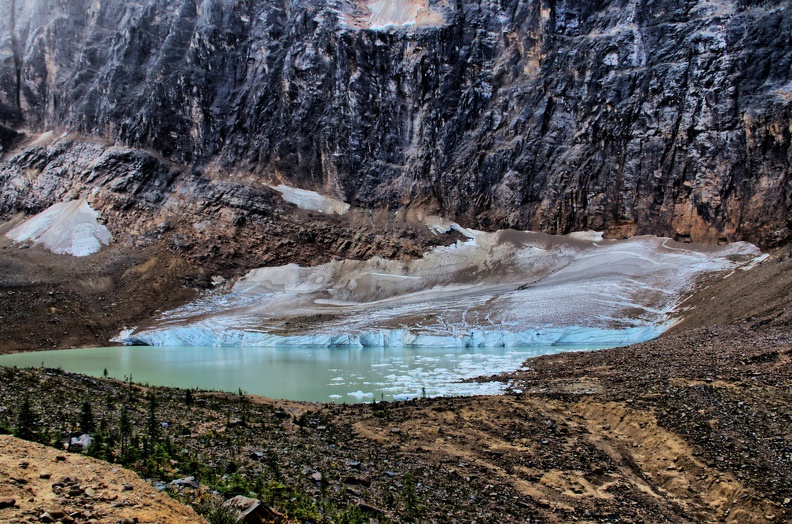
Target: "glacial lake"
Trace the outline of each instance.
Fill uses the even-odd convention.
[[[465,383],[460,380],[520,369],[526,358],[570,351],[603,349],[603,345],[569,345],[507,348],[306,348],[131,346],[45,351],[0,356],[0,366],[61,368],[66,371],[101,377],[106,369],[110,377],[124,379],[130,376],[134,383],[238,392],[241,388],[245,393],[275,398],[318,402],[353,403],[386,400],[402,400],[423,396],[453,396],[501,393],[505,385],[497,382]]]

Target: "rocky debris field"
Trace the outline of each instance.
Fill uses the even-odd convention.
[[[100,442],[90,453],[124,463],[183,502],[199,505],[211,490],[227,498],[237,495],[255,496],[286,516],[302,521],[372,518],[382,521],[573,522],[785,522],[792,518],[792,422],[792,339],[788,330],[767,328],[758,333],[737,328],[699,329],[629,348],[543,357],[529,361],[527,369],[509,376],[513,391],[500,397],[444,398],[347,406],[295,403],[217,392],[187,392],[90,378],[52,370],[4,370],[0,404],[9,426],[24,395],[34,399],[38,436],[51,442],[78,428],[82,402],[91,400]],[[122,456],[118,450],[119,412],[125,406],[130,416],[136,452]],[[150,395],[156,397],[157,452],[142,458],[147,445]],[[24,512],[38,511],[39,498],[30,502],[11,492]],[[108,480],[88,481],[86,474],[71,472],[99,493]],[[9,472],[8,489],[20,473]],[[68,461],[82,460],[81,456],[67,453]]]
[[[0,435],[0,522],[8,524],[31,522],[51,523],[60,522],[65,524],[82,523],[119,522],[123,524],[164,523],[170,524],[203,522],[202,518],[189,508],[158,492],[132,471],[83,455],[63,452],[51,447]]]

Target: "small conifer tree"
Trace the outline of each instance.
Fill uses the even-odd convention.
[[[17,424],[15,436],[21,439],[30,440],[36,440],[35,424],[36,416],[31,405],[29,398],[26,395],[22,400],[17,420]]]
[[[80,430],[84,433],[93,433],[95,430],[95,424],[92,412],[92,407],[90,402],[87,400],[83,402],[80,415]]]
[[[129,444],[132,433],[132,427],[126,406],[123,406],[120,413],[119,424],[120,450],[122,458],[125,453],[126,448]]]
[[[156,398],[153,392],[149,392],[149,405],[147,423],[147,439],[144,448],[144,456],[147,457],[152,453],[159,436],[159,428],[157,423],[155,414],[156,402]]]

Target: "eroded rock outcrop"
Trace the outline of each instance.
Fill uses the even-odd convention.
[[[171,162],[313,189],[362,207],[422,207],[480,228],[512,227],[558,233],[591,228],[622,235],[649,233],[702,241],[745,239],[772,246],[790,238],[792,110],[792,6],[786,1],[581,0],[427,1],[300,0],[296,2],[148,1],[130,3],[89,0],[12,2],[0,6],[3,20],[0,78],[0,118],[14,128],[67,130],[154,152]],[[8,181],[3,185],[4,213],[24,207],[8,198]],[[151,184],[146,190],[157,199],[163,187]]]

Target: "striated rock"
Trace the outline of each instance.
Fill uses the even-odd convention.
[[[772,246],[790,238],[792,78],[789,48],[792,41],[792,6],[785,0],[650,1],[518,0],[464,2],[315,0],[228,3],[221,0],[115,3],[10,0],[0,7],[0,15],[9,22],[0,33],[3,57],[0,78],[0,146],[4,152],[19,141],[18,129],[50,133],[49,141],[69,132],[59,152],[36,143],[0,167],[0,213],[40,210],[71,191],[70,180],[81,176],[90,188],[102,186],[116,193],[116,213],[160,205],[191,179],[176,177],[160,158],[183,165],[215,182],[233,173],[251,177],[226,196],[257,207],[253,181],[285,182],[364,207],[425,207],[481,228],[511,227],[560,233],[591,228],[621,235],[652,233],[699,241],[745,239]],[[77,134],[156,153],[110,149],[91,152],[90,138],[79,147],[65,145]],[[62,156],[69,147],[85,166],[79,174]],[[31,192],[22,180],[52,188],[52,192]],[[103,179],[120,162],[125,168]]]

